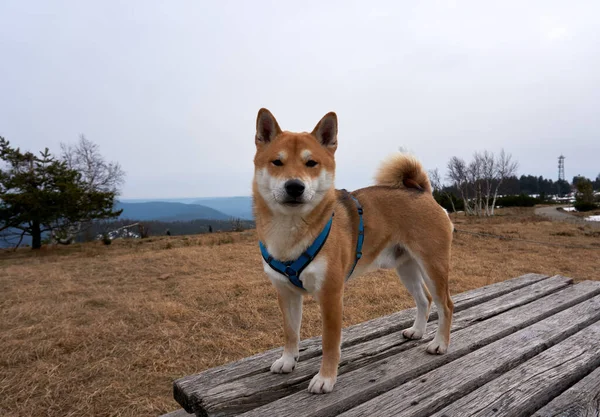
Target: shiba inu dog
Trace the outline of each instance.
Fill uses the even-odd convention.
[[[308,390],[313,393],[330,393],[335,385],[341,352],[342,304],[345,280],[379,268],[394,268],[416,302],[417,312],[413,326],[402,331],[403,337],[416,340],[423,336],[428,318],[432,297],[439,311],[439,323],[436,335],[425,350],[433,354],[444,354],[448,348],[453,308],[448,286],[448,277],[453,226],[445,211],[433,198],[428,177],[421,165],[414,157],[400,153],[391,157],[381,165],[376,176],[376,185],[349,193],[335,189],[334,184],[338,126],[337,116],[333,112],[325,115],[310,134],[282,131],[273,115],[264,107],[258,113],[256,126],[253,191],[255,219],[263,257],[264,270],[277,290],[279,306],[283,316],[285,343],[283,355],[270,366],[273,373],[288,373],[294,370],[299,357],[299,336],[302,312],[303,295],[312,294],[320,305],[323,324],[322,346],[323,356],[320,370],[310,383]]]

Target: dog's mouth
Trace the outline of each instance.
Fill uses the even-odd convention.
[[[287,200],[282,203],[283,205],[291,207],[296,207],[304,204],[304,202],[299,200],[293,199],[295,200]]]

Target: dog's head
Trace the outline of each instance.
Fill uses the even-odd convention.
[[[274,116],[265,108],[258,111],[255,142],[257,150],[254,160],[255,167],[254,188],[263,198],[271,210],[287,214],[306,214],[317,206],[334,186],[335,165],[334,154],[337,147],[337,115],[332,112],[325,115],[319,122],[311,133],[295,133],[281,130]]]

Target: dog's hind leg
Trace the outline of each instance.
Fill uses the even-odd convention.
[[[443,354],[447,351],[450,340],[450,333],[454,306],[449,291],[448,281],[449,263],[449,256],[446,258],[438,254],[436,257],[431,257],[419,264],[424,280],[432,295],[438,311],[438,328],[434,340],[427,346],[427,352],[433,354]]]
[[[413,297],[415,301],[417,310],[415,320],[413,326],[402,331],[403,336],[409,339],[421,339],[424,333],[429,315],[432,298],[424,284],[420,269],[416,260],[410,258],[405,260],[400,260],[400,264],[396,266],[396,271],[407,290]]]
[[[284,338],[285,342],[284,349],[282,356],[272,364],[270,370],[274,373],[289,373],[294,370],[299,357],[299,343],[303,301],[302,295],[292,290],[284,288],[278,288],[278,301],[284,320]]]

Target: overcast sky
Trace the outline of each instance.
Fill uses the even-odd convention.
[[[578,173],[593,178],[600,172],[600,1],[450,1],[446,2],[382,1],[221,1],[53,1],[1,0],[0,9],[0,134],[25,150],[58,149],[60,142],[75,142],[80,132],[96,143],[107,158],[119,161],[127,172],[124,198],[162,198],[249,195],[253,169],[255,116],[260,106],[271,109],[283,129],[309,131],[328,110],[338,112],[339,124],[337,188],[353,189],[368,185],[381,158],[402,146],[416,154],[428,169],[439,167],[444,173],[447,160],[454,155],[469,158],[475,150],[508,151],[520,162],[520,172],[557,178],[557,156],[564,153],[567,179]]]

